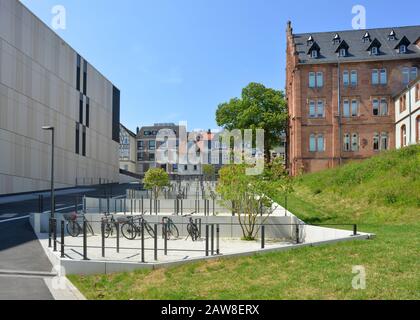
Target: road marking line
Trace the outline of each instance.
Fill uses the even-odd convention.
[[[56,212],[72,208],[76,207],[73,205],[71,206],[61,208],[55,209],[55,213]],[[49,211],[42,212],[45,213],[51,213],[50,209]],[[78,207],[82,206],[82,204],[79,204]]]
[[[11,221],[20,220],[24,219],[29,218],[29,215],[26,216],[15,218],[3,220],[0,220],[0,223],[11,222]]]

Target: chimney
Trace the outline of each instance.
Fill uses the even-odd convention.
[[[293,32],[292,23],[289,19],[289,21],[287,21],[287,26],[286,31],[288,35],[292,35]]]

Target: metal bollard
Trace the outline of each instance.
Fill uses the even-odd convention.
[[[55,217],[53,220],[53,251],[56,252],[57,250],[57,221]]]
[[[154,226],[154,235],[155,233],[154,242],[154,260],[157,261],[158,259],[158,227],[156,223]]]
[[[115,223],[116,231],[116,248],[118,254],[120,251],[120,226],[119,222],[117,222]]]
[[[87,255],[87,225],[86,221],[83,221],[83,260],[88,260]]]
[[[209,226],[210,225],[206,224],[206,234],[205,249],[205,253],[207,257],[209,254]]]
[[[214,224],[212,224],[211,227],[211,255],[214,255]]]
[[[358,235],[357,224],[354,224],[353,227],[353,236],[357,236]]]
[[[141,225],[141,262],[144,263],[145,261],[145,251],[144,244],[145,246],[144,237],[145,228],[144,225],[144,220],[142,220]]]
[[[218,256],[220,253],[219,243],[220,235],[220,226],[218,223],[216,226],[216,253]]]
[[[163,234],[164,240],[164,255],[167,256],[167,223],[165,220],[164,225],[164,236]]]
[[[261,228],[261,249],[264,249],[265,247],[265,228],[264,224]]]
[[[61,220],[61,258],[64,258],[65,256],[64,249],[65,251],[65,244],[64,246],[65,236],[64,222],[65,221]]]
[[[50,249],[52,246],[52,218],[50,218],[49,221],[49,229],[48,227],[49,231],[48,246]]]
[[[101,236],[102,252],[102,257],[105,257],[105,224],[103,218],[101,221]]]

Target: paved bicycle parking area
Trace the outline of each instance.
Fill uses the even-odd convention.
[[[144,255],[146,263],[169,262],[183,261],[196,258],[205,258],[205,253],[206,243],[205,239],[200,239],[194,242],[189,238],[172,239],[167,241],[167,256],[164,252],[164,239],[159,238],[157,243],[158,253],[158,260],[155,260],[154,253],[154,238],[146,237],[144,241],[145,246]],[[88,260],[103,261],[134,262],[141,262],[141,239],[129,240],[122,236],[119,241],[119,254],[117,251],[117,241],[116,237],[107,238],[105,241],[105,257],[102,256],[102,238],[100,235],[90,236],[87,237],[88,246],[87,251]],[[221,255],[250,252],[260,250],[261,246],[260,241],[244,241],[240,239],[233,239],[219,238],[219,249]],[[65,259],[78,260],[83,260],[83,238],[80,236],[76,238],[69,236],[65,236]],[[270,240],[266,240],[265,248],[278,248],[290,246],[292,243]],[[44,247],[48,246],[48,235],[43,235],[40,240]],[[213,255],[216,255],[217,243],[215,238],[213,249]],[[60,243],[57,243],[57,256],[61,255],[60,248]],[[209,255],[211,255],[211,243],[209,240]]]

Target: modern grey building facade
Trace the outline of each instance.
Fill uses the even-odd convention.
[[[48,189],[50,181],[51,149],[51,133],[42,130],[41,126],[55,126],[55,179],[57,188],[113,182],[118,182],[119,166],[120,91],[108,80],[29,10],[17,0],[0,0],[0,194],[16,193]]]

